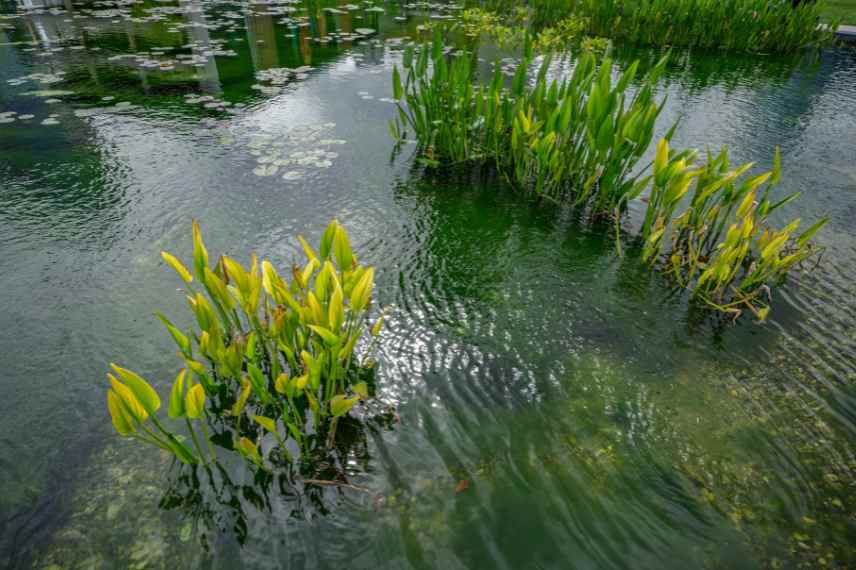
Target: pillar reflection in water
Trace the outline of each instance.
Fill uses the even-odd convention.
[[[246,17],[247,36],[253,64],[256,70],[280,67],[273,16],[251,12]]]
[[[191,1],[185,1],[180,4],[184,18],[188,25],[193,54],[201,60],[204,59],[205,63],[196,67],[200,89],[207,94],[218,95],[223,93],[215,56],[206,56],[202,53],[214,49],[211,44],[207,21],[204,11],[199,3]]]

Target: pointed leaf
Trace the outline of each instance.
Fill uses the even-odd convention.
[[[174,326],[165,316],[158,312],[155,312],[156,316],[164,323],[183,355],[187,358],[192,358],[192,345],[190,339]]]
[[[353,262],[353,254],[346,231],[340,225],[335,232],[333,245],[336,262],[339,268],[343,271],[351,269]]]
[[[350,296],[350,305],[352,310],[358,313],[365,309],[371,297],[374,281],[374,268],[370,267],[365,272],[355,286]]]
[[[183,264],[179,260],[169,253],[165,251],[161,251],[161,255],[165,262],[171,266],[185,283],[190,283],[193,281],[193,277]]]
[[[142,406],[150,415],[154,415],[160,407],[161,403],[159,397],[155,391],[145,380],[135,373],[129,370],[122,368],[112,362],[111,367],[130,390]]]
[[[289,375],[282,373],[278,375],[275,381],[275,389],[277,393],[283,394],[287,394],[287,387],[289,379]]]
[[[368,399],[369,397],[368,387],[366,382],[359,382],[351,387],[352,391],[362,399]]]
[[[120,401],[120,396],[112,389],[107,392],[107,404],[113,425],[117,432],[121,435],[126,436],[135,432],[136,430],[132,419],[126,412]]]
[[[234,418],[240,416],[251,393],[251,384],[246,378],[242,382],[241,391],[235,403],[232,408],[231,413]]]
[[[336,395],[330,401],[330,412],[335,417],[339,417],[346,414],[360,399],[356,397],[348,398],[342,395]]]
[[[196,277],[204,283],[206,278],[205,272],[208,268],[208,254],[201,236],[201,233],[198,222],[194,219],[192,224],[194,263],[194,269]]]
[[[313,325],[309,325],[309,328],[319,335],[322,339],[327,345],[332,346],[339,342],[339,337],[327,329],[319,326]]]
[[[170,395],[168,406],[168,415],[172,418],[179,418],[185,415],[184,394],[184,383],[187,370],[183,368],[178,374],[174,382]]]
[[[206,398],[204,390],[201,384],[195,384],[187,392],[185,400],[185,406],[187,417],[193,419],[197,419],[203,416]]]
[[[269,432],[277,434],[276,422],[274,419],[260,415],[256,415],[252,417],[256,423],[257,423]]]
[[[255,464],[261,466],[262,460],[257,447],[253,442],[246,437],[241,437],[238,443],[238,450]]]

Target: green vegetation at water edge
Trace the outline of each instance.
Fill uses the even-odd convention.
[[[821,5],[821,17],[824,21],[831,22],[837,20],[842,24],[852,25],[856,25],[856,0],[825,0]]]
[[[303,238],[299,238],[308,262],[302,267],[293,266],[291,283],[279,275],[268,261],[259,262],[254,255],[249,271],[228,256],[222,256],[212,270],[197,223],[193,227],[193,274],[173,255],[163,251],[163,259],[177,272],[189,290],[187,301],[199,327],[188,335],[159,314],[178,347],[185,366],[176,376],[169,398],[168,417],[185,420],[192,446],[163,424],[157,416],[161,401],[150,384],[134,372],[113,364],[107,400],[114,427],[119,433],[169,451],[186,464],[217,462],[213,441],[224,442],[259,468],[264,468],[266,455],[273,464],[292,463],[289,442],[304,455],[333,445],[339,420],[361,401],[368,399],[372,362],[355,358],[355,346],[368,332],[373,339],[380,333],[383,316],[370,325],[368,317],[374,283],[374,268],[360,265],[352,251],[345,229],[334,220],[324,233],[318,253]],[[266,433],[272,434],[270,447],[265,454],[260,444]],[[209,423],[219,429],[215,436],[209,436]],[[202,291],[194,290],[194,283],[200,284]],[[199,442],[198,429],[206,443]]]
[[[630,202],[647,194],[645,221],[640,233],[645,261],[658,261],[664,241],[669,243],[667,271],[682,285],[715,309],[739,316],[745,307],[763,321],[769,312],[770,287],[780,282],[789,270],[817,253],[809,241],[827,220],[822,220],[800,235],[796,219],[780,231],[769,225],[768,215],[795,198],[796,194],[774,201],[770,193],[780,179],[780,161],[777,151],[774,171],[739,180],[754,165],[750,163],[731,170],[726,149],[701,167],[694,166],[698,154],[690,150],[670,151],[669,144],[675,124],[659,143],[654,164],[640,168],[640,162],[653,141],[654,128],[663,104],[654,101],[654,88],[665,67],[665,57],[640,80],[634,95],[629,96],[626,90],[637,74],[638,60],[613,81],[613,63],[607,58],[598,66],[592,53],[584,53],[568,78],[547,80],[551,58],[545,58],[533,83],[527,78],[534,51],[527,40],[523,59],[508,88],[499,69],[489,84],[474,86],[475,66],[473,59],[462,55],[448,60],[438,33],[431,46],[423,45],[417,57],[411,48],[403,54],[404,80],[396,66],[393,75],[393,93],[399,107],[399,117],[389,125],[392,135],[401,141],[411,128],[417,138],[421,161],[431,167],[469,162],[492,166],[518,188],[556,204],[584,208],[592,218],[615,217],[617,247],[621,250],[620,224]],[[678,216],[678,208],[684,205],[693,181],[696,185],[688,208]]]
[[[804,2],[795,7],[788,1],[749,0],[535,0],[529,4],[530,14],[528,20],[534,31],[553,26],[560,20],[571,17],[584,24],[586,35],[608,37],[616,41],[639,45],[695,47],[709,49],[755,52],[792,52],[808,47],[821,47],[834,42],[837,16],[824,18],[834,25],[824,28],[817,26],[821,17],[831,15],[824,2]],[[518,8],[509,2],[493,2],[490,7],[504,13],[517,13]]]
[[[794,9],[789,2],[773,2],[763,0],[581,0],[576,10],[588,19],[591,32],[639,45],[667,45],[756,52],[790,52],[804,48],[831,44],[834,38],[834,28],[818,28],[818,21],[823,9],[823,3],[802,3]]]
[[[472,8],[464,10],[457,19],[447,22],[442,20],[431,25],[432,29],[443,28],[453,31],[460,30],[469,38],[480,39],[487,39],[501,47],[515,47],[523,44],[528,32],[532,34],[535,49],[544,53],[578,50],[600,52],[605,51],[609,44],[608,38],[592,37],[587,34],[588,23],[586,19],[571,15],[538,27],[530,26],[530,18],[533,14],[525,7],[518,7],[509,13],[505,14],[479,8]]]

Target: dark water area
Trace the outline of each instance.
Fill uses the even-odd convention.
[[[633,249],[618,257],[609,228],[517,194],[489,173],[474,169],[438,174],[417,165],[412,144],[394,153],[386,123],[395,116],[390,77],[403,45],[427,24],[457,14],[456,7],[406,3],[156,2],[147,1],[0,5],[0,511],[0,566],[11,568],[745,568],[852,567],[856,562],[856,212],[856,52],[841,47],[791,58],[674,52],[660,91],[668,97],[659,130],[680,119],[673,146],[717,149],[727,143],[734,161],[770,167],[776,145],[783,150],[782,194],[801,190],[801,197],[781,210],[782,219],[800,217],[805,225],[830,217],[818,240],[826,249],[821,263],[774,291],[774,309],[767,324],[723,322],[698,311],[664,279],[642,268]],[[247,259],[252,251],[284,268],[299,256],[298,233],[315,242],[334,216],[346,227],[362,260],[376,266],[378,305],[392,307],[377,355],[379,400],[396,408],[398,421],[364,431],[348,471],[355,488],[318,488],[304,495],[236,467],[218,492],[156,452],[114,435],[105,404],[107,362],[120,361],[144,374],[164,394],[179,365],[171,341],[153,314],[157,309],[189,325],[179,282],[158,256],[163,249],[189,259],[191,217],[201,221],[209,251]],[[655,63],[661,51],[615,48],[612,55],[620,65]],[[485,69],[508,54],[487,45],[477,47]],[[556,61],[554,73],[566,72],[574,62]],[[627,227],[638,222],[639,205],[633,206]]]

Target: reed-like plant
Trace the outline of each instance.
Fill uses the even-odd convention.
[[[819,18],[824,11],[823,2],[801,2],[795,7],[788,1],[752,0],[528,0],[527,5],[529,30],[534,36],[555,26],[557,22],[570,17],[586,23],[585,35],[609,37],[616,41],[640,45],[677,46],[752,52],[792,52],[808,47],[821,47],[834,43],[838,21],[821,27]],[[479,3],[495,12],[501,20],[505,15],[520,12],[519,2],[508,0],[493,0]]]
[[[475,85],[475,65],[472,58],[460,57],[449,60],[445,54],[438,34],[430,47],[424,46],[417,57],[408,49],[403,56],[404,81],[396,66],[393,73],[393,93],[399,104],[399,117],[390,127],[394,137],[403,138],[408,128],[414,131],[424,160],[432,164],[448,164],[472,161],[492,163],[519,187],[555,201],[591,206],[597,213],[611,213],[635,182],[634,169],[652,141],[655,122],[663,106],[654,100],[654,87],[665,66],[665,57],[643,78],[632,96],[627,96],[627,88],[636,77],[638,63],[634,63],[613,82],[613,65],[607,58],[598,66],[592,53],[583,53],[569,78],[548,80],[550,57],[546,57],[532,82],[528,77],[534,51],[527,40],[523,58],[509,86],[499,68],[487,85]]]
[[[801,219],[795,219],[782,229],[775,228],[770,222],[769,215],[798,197],[798,192],[774,201],[771,193],[781,179],[781,155],[777,147],[772,170],[753,176],[743,176],[753,167],[752,162],[732,169],[725,147],[716,157],[708,153],[705,165],[696,166],[697,153],[689,151],[670,152],[668,140],[659,141],[652,173],[636,188],[639,193],[650,183],[650,193],[641,235],[644,242],[643,258],[650,263],[659,262],[684,287],[716,309],[739,316],[743,309],[748,309],[763,321],[769,312],[770,287],[781,282],[791,269],[818,253],[819,249],[809,241],[828,220],[821,219],[802,233],[797,233]]]
[[[821,2],[801,2],[794,8],[789,1],[777,2],[766,0],[577,0],[569,11],[585,18],[589,24],[588,33],[610,37],[615,40],[640,45],[679,46],[754,52],[792,52],[803,48],[829,45],[834,41],[837,22],[825,27],[819,25],[822,9]]]
[[[107,401],[113,424],[120,435],[131,437],[169,451],[184,463],[195,464],[217,461],[209,426],[217,425],[219,442],[232,440],[232,447],[252,463],[262,468],[265,456],[292,461],[289,445],[304,454],[333,444],[338,420],[369,395],[370,361],[356,357],[356,343],[370,336],[369,351],[382,326],[382,315],[372,325],[369,320],[375,269],[359,265],[344,228],[334,220],[325,230],[317,253],[302,237],[298,237],[307,263],[292,266],[289,279],[279,274],[267,260],[260,263],[254,254],[249,269],[227,256],[221,256],[212,268],[197,222],[193,222],[193,272],[166,251],[161,256],[178,273],[188,292],[187,301],[198,328],[183,332],[164,316],[159,315],[177,346],[184,365],[173,383],[166,415],[175,420],[184,419],[191,443],[167,427],[165,420],[157,416],[162,403],[152,385],[135,373],[112,363]],[[270,433],[275,442],[266,454],[260,446],[263,434]]]

